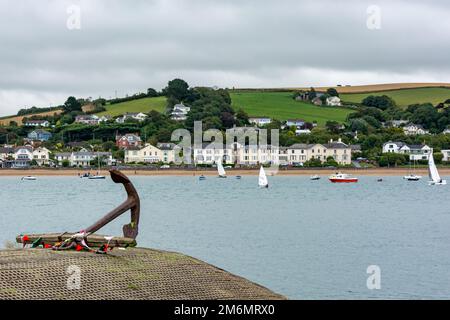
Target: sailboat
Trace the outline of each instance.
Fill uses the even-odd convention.
[[[221,161],[219,161],[218,163],[217,161],[218,177],[221,178],[227,178],[226,173]]]
[[[440,176],[434,161],[433,153],[431,152],[429,156],[429,163],[428,161],[429,167],[429,176],[430,178],[429,185],[445,185],[447,184],[446,180],[443,180]]]
[[[411,163],[410,165],[410,173],[406,176],[402,177],[405,179],[409,181],[419,181],[422,177],[413,173],[412,171],[411,173]],[[415,168],[415,159],[414,161],[414,170]]]
[[[263,166],[261,166],[259,174],[259,186],[262,188],[268,188],[269,186],[266,174],[264,169]]]
[[[88,179],[95,180],[106,179],[106,177],[101,175],[100,176],[98,172],[100,172],[101,168],[101,164],[99,154],[97,151],[98,166],[99,170],[96,175],[89,176]]]

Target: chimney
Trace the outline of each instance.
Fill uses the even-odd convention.
[[[330,139],[330,143],[333,143],[333,139]]]
[[[339,143],[342,143],[342,139],[340,137],[338,140]]]

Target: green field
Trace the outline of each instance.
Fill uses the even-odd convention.
[[[320,126],[331,120],[341,122],[345,122],[348,114],[355,111],[349,109],[334,107],[321,107],[306,103],[296,101],[292,99],[292,93],[288,92],[270,92],[253,91],[249,92],[234,92],[230,93],[232,100],[232,104],[235,109],[241,108],[251,116],[264,116],[279,120],[295,119],[297,118],[312,122],[315,120]]]
[[[144,98],[110,105],[106,105],[106,111],[100,113],[97,115],[103,115],[118,116],[123,114],[127,112],[140,112],[147,113],[152,110],[160,112],[164,112],[166,105],[166,97],[153,97],[151,98]]]
[[[386,95],[390,97],[396,101],[397,105],[404,107],[410,105],[410,104],[430,102],[435,105],[448,99],[450,99],[450,88],[418,88],[416,89],[405,89],[389,91],[368,93],[341,94],[340,96],[343,101],[348,102],[359,103],[366,97],[370,95],[375,95],[377,96]]]

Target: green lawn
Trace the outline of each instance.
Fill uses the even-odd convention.
[[[292,99],[292,93],[288,92],[268,92],[254,91],[250,92],[231,92],[232,104],[235,109],[241,108],[247,112],[251,116],[266,116],[274,119],[283,120],[298,118],[311,122],[315,120],[320,125],[324,125],[327,121],[332,120],[340,122],[345,122],[348,114],[354,112],[353,110],[336,107],[321,107],[306,103],[296,101]]]
[[[152,110],[160,112],[164,112],[166,105],[166,97],[153,97],[151,98],[144,98],[116,104],[108,105],[106,107],[107,110],[98,114],[99,115],[103,115],[118,116],[123,114],[127,112],[140,112],[147,113]]]
[[[370,95],[374,95],[378,96],[385,95],[389,96],[395,100],[398,105],[403,107],[407,106],[411,104],[431,102],[435,105],[448,99],[450,99],[450,88],[418,88],[416,89],[406,89],[389,91],[369,93],[345,94],[340,95],[343,101],[350,102],[359,103],[366,97]]]

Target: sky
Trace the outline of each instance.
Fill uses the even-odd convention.
[[[288,87],[350,85],[401,82],[450,82],[450,2],[445,0],[426,1],[304,0],[132,0],[0,0],[0,116],[14,114],[21,108],[35,106],[42,107],[62,104],[68,96],[106,98],[146,91],[150,87],[160,90],[173,78],[182,78],[192,86],[245,87]]]

